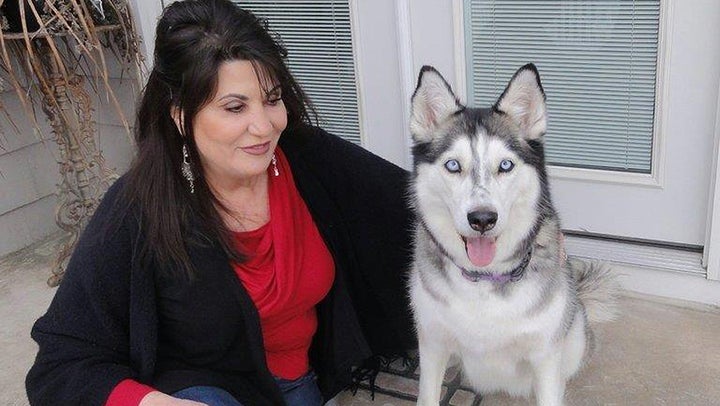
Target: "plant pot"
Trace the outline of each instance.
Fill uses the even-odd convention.
[[[23,32],[20,9],[20,0],[5,0],[0,9],[5,17],[7,22],[7,32]],[[28,32],[32,32],[38,30],[40,26],[30,6],[29,2],[32,1],[39,14],[42,12],[44,0],[24,0],[24,10],[26,23]]]

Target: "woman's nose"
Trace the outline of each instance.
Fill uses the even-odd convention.
[[[252,115],[251,120],[249,127],[249,130],[251,134],[259,136],[265,136],[272,132],[273,125],[268,114],[264,110],[264,108],[260,108],[256,113]]]

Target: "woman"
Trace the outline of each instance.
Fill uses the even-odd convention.
[[[267,33],[263,21],[225,0],[189,0],[172,3],[164,12],[157,26],[154,64],[139,107],[136,129],[138,154],[129,172],[111,187],[82,236],[49,311],[35,323],[32,335],[41,348],[25,382],[31,404],[186,405],[254,405],[269,404],[318,405],[334,396],[351,382],[351,369],[378,354],[398,354],[415,344],[404,285],[404,272],[409,262],[411,216],[403,201],[407,173],[356,146],[309,125],[308,101],[284,64],[285,50]]]

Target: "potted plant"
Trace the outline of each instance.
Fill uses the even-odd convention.
[[[57,157],[60,179],[57,192],[58,201],[55,218],[59,227],[69,233],[71,237],[58,255],[49,284],[54,287],[60,282],[67,260],[84,225],[94,210],[114,175],[105,165],[103,154],[97,149],[95,124],[90,94],[102,95],[110,101],[129,135],[130,127],[111,84],[106,56],[110,55],[118,61],[124,72],[134,71],[139,76],[143,66],[142,56],[138,49],[139,42],[127,0],[0,0],[3,23],[0,45],[1,83],[14,90],[18,100],[38,135],[41,130],[36,113],[40,109],[50,123],[53,141],[57,144],[59,153]],[[16,128],[5,107],[0,103],[0,110],[6,121]]]

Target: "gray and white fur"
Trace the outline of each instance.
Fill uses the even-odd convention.
[[[412,101],[411,126],[414,162],[412,200],[418,221],[415,233],[414,260],[410,280],[410,294],[418,335],[421,373],[418,405],[438,405],[440,398],[442,381],[449,359],[459,359],[465,378],[481,393],[502,391],[519,396],[535,395],[538,405],[562,405],[566,381],[579,371],[592,351],[593,342],[590,322],[612,320],[617,286],[610,271],[601,264],[565,260],[559,219],[552,203],[544,157],[544,137],[547,125],[545,96],[536,67],[530,64],[519,69],[492,108],[468,108],[460,103],[443,77],[433,67],[423,66]]]

